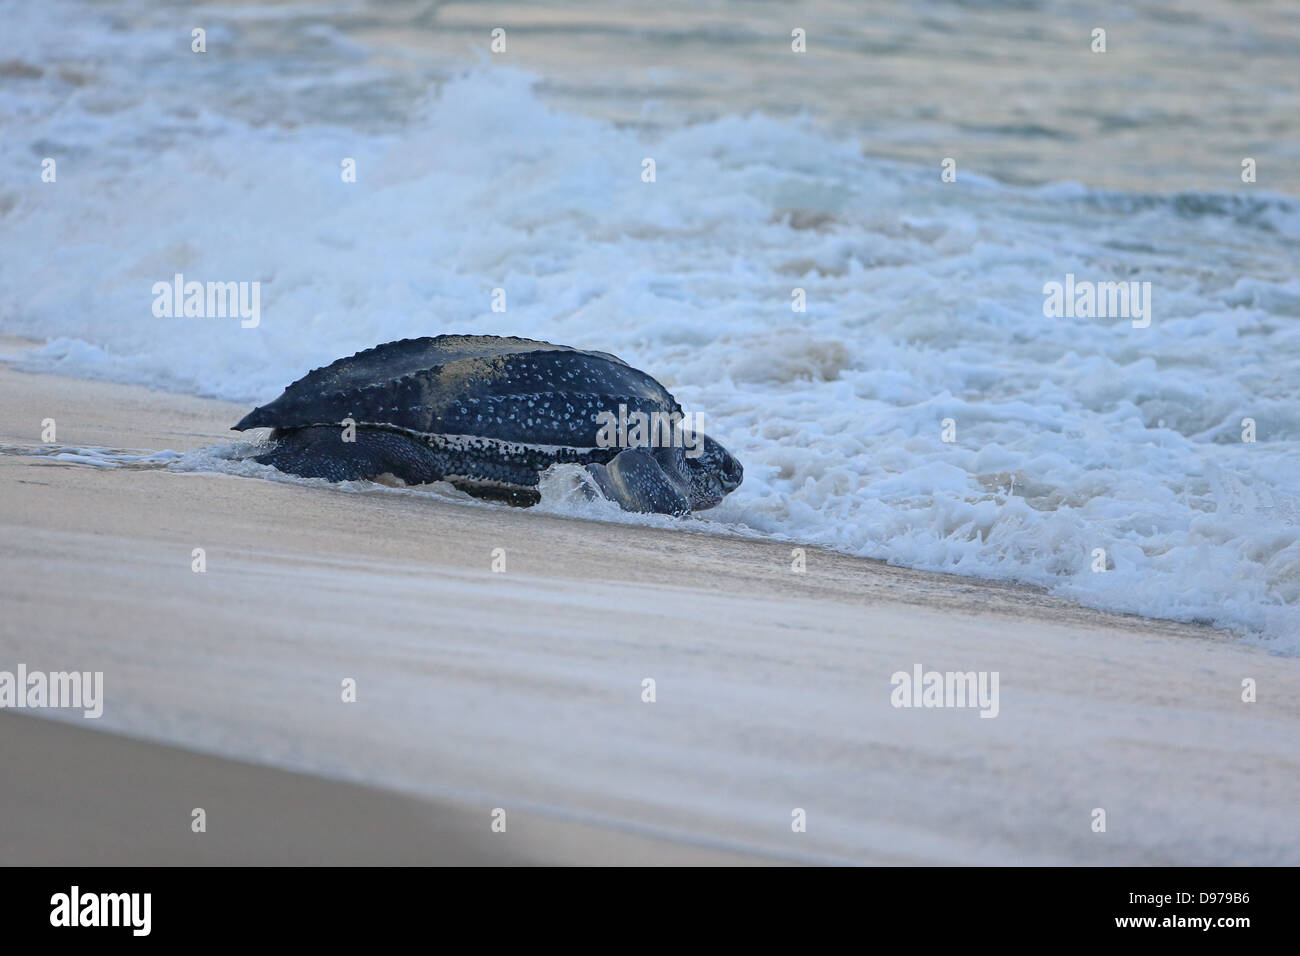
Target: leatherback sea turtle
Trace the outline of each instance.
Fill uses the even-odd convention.
[[[385,343],[315,370],[288,386],[280,397],[245,416],[233,429],[272,428],[273,447],[254,459],[289,473],[335,481],[393,476],[408,485],[444,480],[475,496],[528,506],[540,501],[539,478],[548,467],[562,463],[584,465],[600,492],[627,510],[681,515],[712,507],[742,482],[742,465],[715,440],[684,427],[673,430],[627,428],[627,422],[682,420],[681,407],[661,383],[612,355],[521,338],[484,335],[441,335]]]

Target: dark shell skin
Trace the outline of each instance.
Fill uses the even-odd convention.
[[[343,480],[391,474],[410,484],[445,479],[473,494],[520,504],[536,503],[539,474],[552,465],[565,462],[586,465],[599,491],[631,510],[682,514],[710,507],[741,482],[742,468],[719,444],[704,436],[704,455],[688,459],[681,448],[598,448],[599,415],[626,405],[628,412],[680,414],[680,405],[658,381],[612,355],[521,338],[477,335],[442,335],[387,343],[318,368],[287,387],[280,397],[246,415],[234,429],[270,427],[277,446],[256,459],[297,475]],[[343,443],[340,426],[347,418],[355,422],[355,442]]]

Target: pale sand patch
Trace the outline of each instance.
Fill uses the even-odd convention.
[[[105,717],[76,724],[435,800],[428,813],[482,827],[495,806],[528,820],[569,821],[612,838],[580,851],[539,837],[542,862],[632,860],[626,841],[661,849],[665,861],[682,846],[783,860],[865,862],[1204,864],[1300,862],[1300,662],[1233,643],[1205,629],[1086,611],[1028,589],[907,571],[810,548],[807,575],[790,574],[790,545],[586,521],[384,492],[356,494],[230,476],[96,468],[0,454],[0,666],[105,671]],[[227,429],[247,408],[140,389],[0,370],[0,443],[36,445],[42,418],[57,419],[59,444],[183,451],[237,437]],[[893,709],[889,675],[919,662],[928,669],[1000,671],[1000,716],[988,721],[973,711]],[[76,822],[55,803],[0,782],[6,817],[52,833]],[[183,758],[174,751],[115,750],[151,769]],[[74,745],[51,736],[38,749],[52,761],[77,758]],[[340,703],[340,680],[357,679],[358,703]],[[1259,702],[1240,701],[1244,677],[1259,681]],[[1091,832],[1092,808],[1107,809],[1108,832]],[[791,833],[792,809],[807,810],[808,833]],[[506,548],[507,573],[490,571],[492,548]],[[206,549],[207,573],[190,571],[194,547]],[[642,679],[657,681],[657,702],[641,702]]]

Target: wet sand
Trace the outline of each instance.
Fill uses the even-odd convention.
[[[379,491],[366,495],[227,475],[86,466],[37,456],[42,419],[56,418],[60,445],[185,451],[229,440],[243,406],[0,368],[0,603],[0,669],[103,670],[106,702],[101,720],[0,715],[0,749],[9,767],[0,786],[3,862],[359,862],[538,863],[727,862],[1193,864],[1300,863],[1300,661],[1270,655],[1204,628],[1092,612],[1025,588],[915,572],[808,548],[806,574],[790,572],[790,544],[613,524]],[[890,675],[919,663],[926,669],[999,672],[1001,696],[996,720],[969,709],[893,708]],[[190,809],[208,809],[208,834],[189,833]],[[507,810],[507,834],[490,833],[492,809]],[[1257,680],[1258,702],[1241,701],[1242,679]],[[1093,808],[1107,810],[1107,832],[1092,832]],[[205,549],[206,572],[191,571],[193,548]],[[506,572],[491,571],[493,549],[505,548]],[[343,680],[356,681],[357,701],[342,702]],[[791,831],[795,810],[806,812],[807,832]],[[643,701],[644,680],[655,680],[655,702]]]

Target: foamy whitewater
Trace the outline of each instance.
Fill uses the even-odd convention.
[[[1011,188],[962,169],[957,183],[941,183],[938,166],[873,159],[871,143],[808,118],[741,115],[647,128],[557,108],[538,92],[535,75],[484,59],[413,90],[412,72],[376,64],[361,44],[323,21],[285,38],[274,27],[288,7],[254,7],[209,18],[206,56],[189,53],[192,13],[42,3],[9,7],[0,41],[0,235],[0,331],[44,340],[22,367],[255,403],[267,401],[308,370],[383,341],[448,332],[515,334],[612,352],[661,379],[745,464],[743,487],[697,521],[719,529],[745,529],[915,568],[1037,584],[1093,607],[1216,625],[1287,654],[1300,649],[1300,201],[1262,188],[1160,195],[1060,185]],[[151,286],[179,272],[188,280],[261,282],[260,325],[245,329],[237,318],[155,318]],[[1128,318],[1045,318],[1043,286],[1071,274],[1092,280],[1151,282],[1151,325],[1136,329]],[[212,51],[238,44],[238,74]],[[41,158],[57,160],[57,183],[41,183]],[[341,181],[342,158],[356,159],[357,182]],[[791,311],[793,289],[806,290],[807,313]],[[643,158],[656,159],[656,182],[641,181]],[[507,312],[491,311],[493,289],[506,290]],[[1096,548],[1105,549],[1109,571],[1093,572]],[[1256,442],[1242,441],[1245,418],[1256,422]],[[953,419],[956,441],[942,441],[943,419]]]

